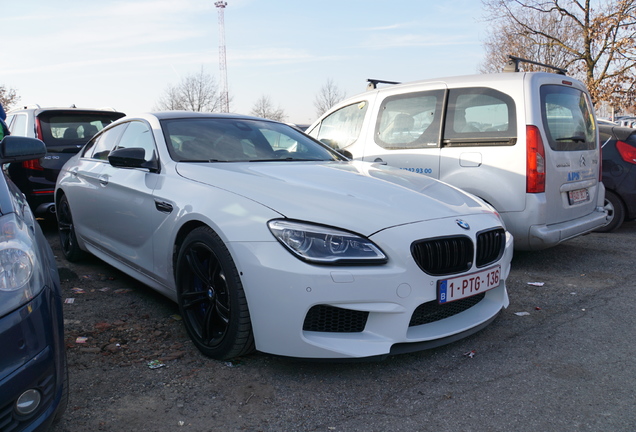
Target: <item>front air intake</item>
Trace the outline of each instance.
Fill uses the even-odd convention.
[[[467,271],[472,267],[474,255],[474,249],[472,240],[466,236],[456,236],[431,239],[414,242],[411,247],[411,252],[413,257],[420,268],[429,275],[438,276],[454,274]]]

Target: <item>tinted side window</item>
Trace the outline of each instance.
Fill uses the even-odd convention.
[[[431,91],[405,94],[387,97],[380,108],[375,131],[375,140],[378,145],[386,149],[406,149],[436,147],[439,141],[442,109],[444,96],[444,89]]]
[[[514,145],[516,141],[517,131],[515,102],[509,95],[489,88],[459,88],[449,90],[449,95],[447,115],[444,127],[444,144],[449,146],[502,145]]]
[[[558,85],[543,85],[541,89],[541,104],[543,120],[550,147],[556,151],[569,151],[592,150],[596,148],[596,126],[592,113],[591,102],[585,93],[577,89]]]
[[[150,129],[144,122],[135,121],[130,122],[116,148],[143,148],[145,151],[145,159],[149,160],[153,159],[156,153],[155,150],[155,143]]]
[[[358,139],[364,118],[367,111],[368,104],[365,100],[361,102],[346,106],[336,111],[323,119],[319,127],[311,131],[310,135],[322,142],[337,150],[345,148],[351,145]]]
[[[107,161],[108,155],[123,132],[128,125],[128,122],[114,127],[97,136],[87,143],[82,156],[100,160]]]

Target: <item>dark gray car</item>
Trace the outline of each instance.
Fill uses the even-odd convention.
[[[13,110],[8,113],[6,121],[12,135],[32,137],[42,140],[46,145],[47,152],[45,156],[35,159],[10,164],[8,170],[9,175],[12,180],[26,196],[28,202],[34,213],[38,216],[53,215],[55,210],[53,202],[53,194],[56,180],[61,168],[67,160],[79,151],[92,136],[109,124],[126,114],[108,109],[52,108],[26,108]]]

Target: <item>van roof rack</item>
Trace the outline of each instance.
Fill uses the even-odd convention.
[[[528,63],[554,70],[559,74],[566,75],[567,71],[566,69],[561,68],[554,66],[541,63],[531,60],[509,55],[508,57],[509,59],[503,71],[506,72],[519,72],[519,64],[523,62],[524,63]]]
[[[367,85],[367,90],[373,90],[377,88],[377,84],[400,84],[400,82],[390,81],[375,79],[367,79],[368,84]]]

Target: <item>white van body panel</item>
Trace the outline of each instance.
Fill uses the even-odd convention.
[[[324,119],[353,104],[366,110],[357,139],[342,149],[350,152],[354,159],[383,163],[436,178],[478,196],[497,209],[515,240],[515,248],[519,250],[543,249],[598,228],[606,223],[607,215],[603,208],[604,188],[599,180],[600,156],[598,133],[589,96],[583,84],[564,75],[536,72],[518,72],[454,77],[389,86],[369,91],[342,102],[326,113],[308,129],[308,134],[322,140],[321,124]],[[498,132],[500,138],[480,139],[481,133],[466,132],[449,139],[451,110],[456,123],[460,97],[479,97],[480,92],[507,100],[509,136]],[[437,110],[442,110],[441,117],[430,113],[440,123],[420,128],[422,139],[414,145],[399,145],[395,147],[381,136],[389,136],[382,117],[390,108],[391,103],[408,106],[437,91],[438,101]],[[539,130],[545,153],[545,192],[527,194],[527,126],[536,126]],[[563,121],[552,112],[545,114],[552,106],[548,98],[567,101],[568,93],[573,100],[580,94],[581,111],[589,113],[589,117],[583,116],[578,124],[564,117]],[[582,148],[569,150],[556,138],[550,143],[549,126],[561,131],[568,128],[577,133],[587,127],[586,144],[577,145],[576,138],[571,146]],[[492,125],[486,125],[490,118],[484,110],[481,127],[493,126],[491,130],[498,130],[494,120]],[[429,129],[434,126],[440,130],[434,138]],[[396,115],[391,126],[398,131]],[[571,104],[574,115],[579,108],[576,104]],[[418,113],[415,122],[421,121],[422,115]],[[544,117],[555,124],[548,126]],[[579,202],[569,202],[573,195]],[[547,93],[542,101],[542,88]],[[501,115],[493,112],[492,119]]]

